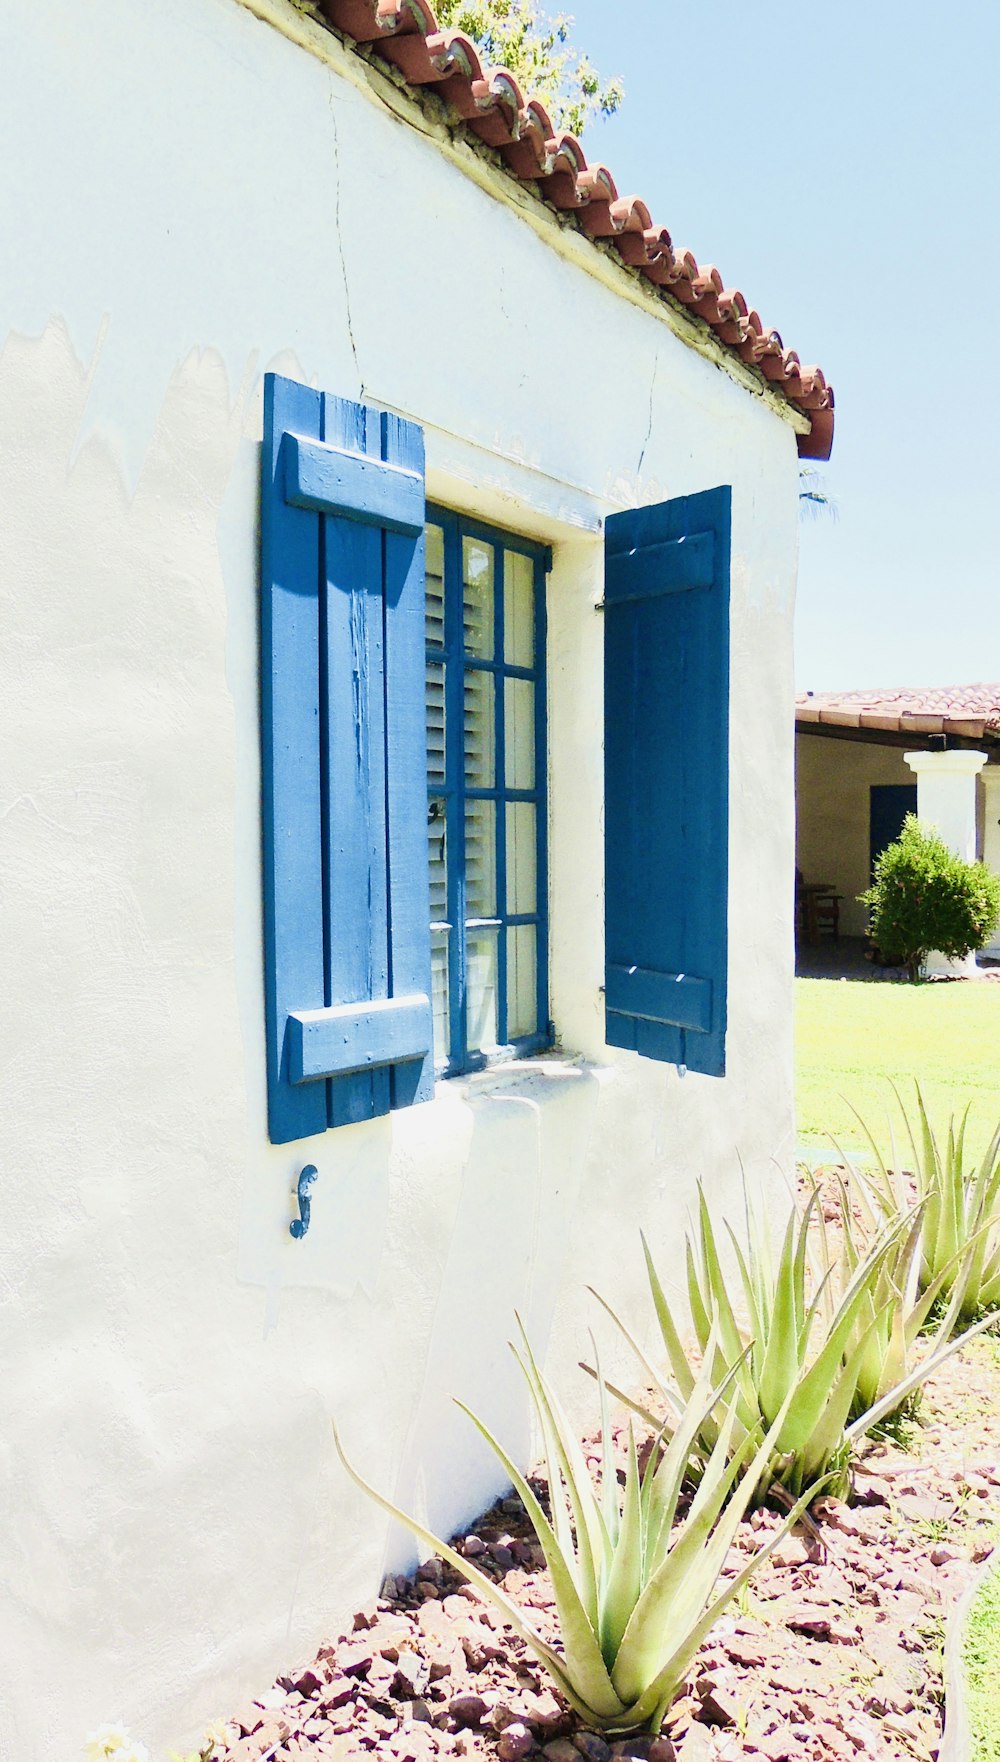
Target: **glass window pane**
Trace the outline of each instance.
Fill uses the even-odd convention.
[[[514,1039],[538,1032],[537,1007],[537,932],[534,926],[518,926],[507,931],[508,943],[507,995],[508,1039]]]
[[[518,679],[506,678],[504,682],[505,716],[505,757],[506,787],[529,790],[535,788],[535,721],[534,716],[535,686],[532,682]]]
[[[444,644],[444,536],[442,528],[429,523],[425,528],[426,546],[425,631],[427,643],[440,647]]]
[[[531,914],[537,911],[537,853],[536,810],[533,804],[517,802],[506,805],[506,861],[507,911],[512,914]]]
[[[491,660],[494,653],[494,548],[477,539],[465,537],[463,541],[463,591],[464,637],[466,652],[475,658]]]
[[[430,893],[430,915],[432,924],[442,924],[448,922],[446,819],[445,800],[441,797],[431,797],[428,804],[428,854]]]
[[[495,1049],[497,1044],[497,930],[471,932],[468,937],[466,962],[467,978],[467,1021],[468,1045],[470,1050],[487,1052]]]
[[[445,728],[446,724],[444,662],[428,661],[426,665],[425,708],[427,747],[427,770],[428,788],[432,793],[442,791],[445,786],[446,769],[445,750]]]
[[[434,1046],[433,1051],[435,1061],[439,1063],[446,1061],[450,1051],[449,994],[448,978],[449,974],[448,938],[446,933],[437,933],[432,936],[431,949],[432,1006]]]
[[[534,666],[534,559],[517,552],[504,551],[504,660],[511,664],[528,667]]]
[[[466,919],[491,918],[496,916],[496,833],[495,805],[492,801],[467,800],[465,811],[466,867]]]
[[[495,788],[495,751],[494,678],[491,673],[467,668],[465,674],[464,708],[465,779],[467,788]]]

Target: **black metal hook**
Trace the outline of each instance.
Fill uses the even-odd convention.
[[[311,1200],[309,1191],[317,1178],[318,1172],[316,1165],[305,1165],[299,1174],[297,1184],[297,1199],[301,1217],[292,1221],[289,1226],[290,1235],[297,1240],[302,1239],[309,1230],[311,1218]]]

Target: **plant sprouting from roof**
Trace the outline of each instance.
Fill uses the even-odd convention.
[[[536,95],[548,110],[555,127],[580,135],[591,118],[611,116],[621,105],[624,94],[621,79],[604,80],[586,55],[572,43],[573,16],[565,13],[550,15],[531,0],[435,0],[434,9],[440,25],[460,30],[474,41],[488,64],[508,69],[517,81],[525,98]]]
[[[335,1445],[349,1474],[382,1508],[448,1561],[499,1611],[547,1671],[566,1701],[591,1725],[606,1732],[658,1729],[705,1634],[804,1508],[803,1498],[780,1528],[735,1573],[720,1584],[720,1576],[756,1482],[770,1457],[784,1414],[760,1440],[738,1433],[732,1373],[721,1387],[713,1383],[714,1341],[701,1374],[692,1380],[690,1403],[665,1448],[653,1448],[641,1473],[630,1422],[624,1488],[620,1486],[602,1383],[602,1465],[599,1489],[595,1487],[575,1435],[534,1358],[522,1327],[519,1347],[512,1348],[530,1389],[545,1454],[551,1521],[528,1482],[482,1422],[463,1407],[495,1453],[524,1504],[550,1570],[562,1648],[558,1651],[537,1632],[525,1611],[475,1565],[372,1489],[348,1463],[334,1426]],[[682,1512],[681,1495],[693,1447],[710,1414],[718,1415],[717,1445],[707,1453],[693,1500]]]

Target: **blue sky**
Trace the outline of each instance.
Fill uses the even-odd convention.
[[[919,0],[846,0],[819,8],[769,0],[760,5],[664,5],[661,0],[565,0],[577,20],[574,35],[603,73],[623,75],[627,100],[618,116],[587,131],[588,157],[608,163],[622,194],[641,194],[676,243],[717,266],[805,362],[819,362],[836,391],[837,429],[833,457],[821,470],[839,513],[803,521],[796,639],[799,690],[1000,679],[1000,434],[1000,352],[992,336],[1000,297],[1000,6],[993,0],[930,7]]]

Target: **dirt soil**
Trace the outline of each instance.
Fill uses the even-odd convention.
[[[610,1756],[648,1758],[650,1762],[734,1762],[756,1756],[767,1762],[846,1762],[869,1757],[882,1762],[926,1762],[936,1756],[942,1721],[942,1641],[947,1611],[1000,1535],[1000,1338],[985,1335],[950,1360],[929,1389],[907,1450],[884,1442],[868,1447],[849,1502],[826,1501],[817,1511],[820,1538],[799,1529],[766,1562],[702,1647],[661,1736],[605,1742],[568,1713],[512,1631],[440,1560],[427,1561],[410,1580],[386,1580],[380,1600],[355,1615],[350,1631],[335,1636],[232,1717],[224,1762],[362,1762],[372,1754],[399,1762],[428,1762],[437,1757],[489,1758],[493,1762],[609,1762]],[[548,1638],[556,1638],[549,1582],[519,1499],[508,1497],[456,1544],[500,1582]],[[746,1521],[733,1558],[742,1557],[779,1518],[765,1509]]]

